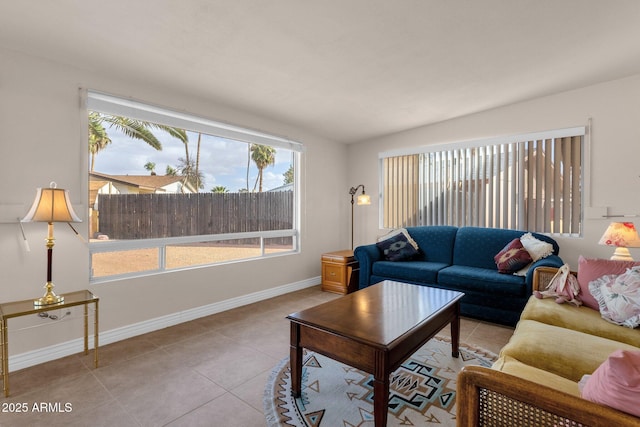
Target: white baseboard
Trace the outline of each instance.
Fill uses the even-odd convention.
[[[171,314],[107,331],[100,332],[99,339],[100,346],[112,343],[178,324],[225,311],[299,290],[318,285],[321,280],[320,276],[238,297],[227,300]],[[9,372],[22,369],[81,352],[82,351],[84,339],[80,338],[12,356],[9,359]],[[89,348],[93,348],[93,338],[92,335],[89,339]]]

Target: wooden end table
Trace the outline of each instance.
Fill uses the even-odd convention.
[[[342,294],[346,294],[358,290],[359,264],[355,258],[352,250],[341,250],[332,252],[325,253],[321,256],[322,272],[321,289],[324,291]]]
[[[451,324],[452,356],[459,357],[460,300],[464,294],[460,292],[390,281],[384,281],[323,304],[287,316],[291,323],[290,357],[292,392],[296,398],[301,394],[302,361],[303,347],[372,374],[374,378],[374,412],[375,426],[386,426],[389,396],[390,376],[404,361],[447,325]]]

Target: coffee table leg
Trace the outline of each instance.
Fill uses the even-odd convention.
[[[384,352],[376,352],[376,358],[374,370],[374,385],[373,389],[374,393],[374,425],[377,427],[384,427],[387,425],[388,403],[389,399],[390,375],[386,355]]]
[[[455,305],[455,313],[454,318],[451,322],[451,338],[452,352],[452,356],[456,358],[459,357],[459,346],[460,324],[460,304],[458,300]]]
[[[389,398],[389,388],[390,384],[388,374],[385,379],[387,380],[374,378],[374,423],[376,427],[383,427],[387,425],[388,402]]]
[[[300,330],[300,325],[291,321],[290,360],[291,384],[293,397],[299,397],[301,393],[302,360],[303,349],[299,346]]]

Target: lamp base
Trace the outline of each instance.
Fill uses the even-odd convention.
[[[614,252],[613,256],[610,258],[611,260],[630,261],[634,261],[634,259],[632,258],[628,248],[624,247],[617,247]]]
[[[57,295],[53,291],[54,286],[52,282],[48,282],[45,286],[46,291],[43,297],[34,300],[34,306],[37,307],[50,305],[57,304],[64,302],[64,297]]]

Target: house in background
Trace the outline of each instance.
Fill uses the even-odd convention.
[[[276,192],[293,191],[293,183],[289,183],[266,191],[271,192]]]
[[[183,176],[173,175],[112,175],[95,172],[89,172],[90,188],[90,204],[95,202],[97,194],[146,194],[150,193],[179,194],[196,193],[197,191]]]

